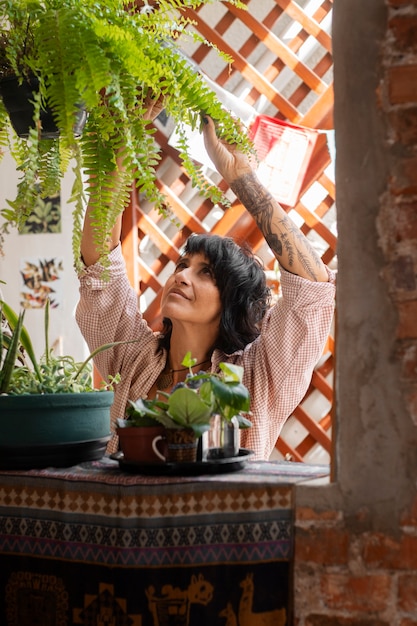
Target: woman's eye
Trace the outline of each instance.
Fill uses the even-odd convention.
[[[214,279],[214,275],[212,270],[211,267],[207,266],[205,267],[203,267],[201,271],[203,274],[209,276]]]

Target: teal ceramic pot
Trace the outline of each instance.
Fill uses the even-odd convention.
[[[0,468],[26,468],[44,467],[48,465],[61,466],[73,465],[79,462],[100,458],[104,454],[106,445],[110,438],[110,410],[115,394],[109,391],[85,393],[10,396],[6,395],[0,396]]]
[[[89,440],[105,437],[110,434],[110,409],[114,396],[113,392],[101,392],[10,396],[4,395],[0,397],[0,445],[32,445],[65,443]]]

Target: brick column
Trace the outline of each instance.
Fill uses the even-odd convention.
[[[294,622],[295,626],[417,626],[417,195],[417,0],[335,0],[333,41],[335,65],[336,189],[339,237],[338,317],[337,340],[334,483],[327,486],[305,486],[296,488],[294,588]]]

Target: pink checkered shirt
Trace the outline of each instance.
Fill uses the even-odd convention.
[[[217,371],[219,362],[225,361],[241,365],[244,369],[244,382],[251,395],[252,428],[241,431],[241,446],[255,452],[255,459],[268,459],[285,422],[303,398],[310,383],[314,367],[320,358],[329,333],[334,311],[335,273],[328,269],[329,282],[312,282],[281,269],[281,285],[282,295],[264,318],[260,336],[243,350],[229,355],[216,349],[212,356],[212,371]],[[110,254],[111,266],[109,283],[102,280],[102,267],[97,264],[86,268],[80,276],[80,298],[76,312],[76,319],[91,351],[105,343],[135,339],[139,341],[101,352],[94,360],[102,378],[119,373],[122,381],[117,385],[111,413],[111,424],[114,432],[116,418],[124,416],[128,399],[135,400],[146,396],[165,367],[166,353],[158,349],[158,334],[151,330],[138,309],[138,296],[129,284],[120,245]],[[115,434],[108,447],[108,452],[114,452],[119,444]]]

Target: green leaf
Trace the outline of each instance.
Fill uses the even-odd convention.
[[[76,373],[73,380],[77,379],[86,367],[89,362],[98,354],[104,351],[120,345],[123,345],[137,342],[137,339],[131,339],[133,340],[120,341],[103,344],[91,352],[85,360],[80,364]]]
[[[174,419],[176,423],[185,427],[189,427],[197,425],[207,425],[211,415],[211,410],[194,390],[182,387],[177,389],[169,396],[168,403],[168,414]]]
[[[20,337],[23,325],[24,310],[19,316],[13,330],[12,337],[0,373],[0,393],[6,393],[8,390],[13,371],[14,370],[20,341]]]
[[[214,378],[211,383],[213,388],[213,392],[215,397],[215,407],[222,416],[229,420],[235,415],[249,410],[250,406],[250,397],[247,388],[241,383],[226,383],[219,379]]]
[[[187,352],[184,358],[181,363],[184,367],[192,368],[195,364],[196,364],[197,360],[196,358],[192,358],[190,350],[189,352]]]
[[[244,368],[241,366],[234,364],[225,362],[221,362],[219,365],[220,369],[224,372],[224,381],[231,381],[242,382],[243,378]]]
[[[239,413],[234,416],[237,419],[239,426],[240,429],[246,429],[252,427],[252,423],[248,418],[243,415]]]
[[[160,415],[161,417],[161,412],[156,408],[156,404],[154,401],[146,400],[140,398],[139,400],[133,401],[130,400],[129,402],[134,412],[138,414],[138,416],[143,417],[148,416],[146,417],[151,417],[159,420]]]
[[[20,341],[23,347],[31,361],[35,371],[40,378],[40,374],[38,362],[35,353],[29,334],[26,328],[22,325],[20,336]],[[18,323],[19,317],[11,307],[4,301],[0,301],[1,306],[3,314],[12,330],[16,327]]]

